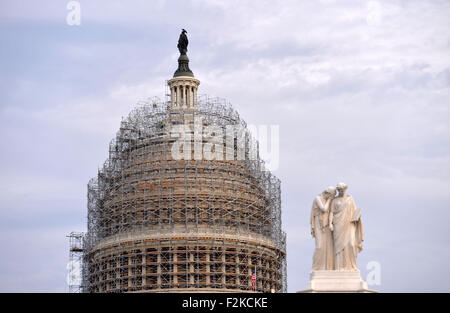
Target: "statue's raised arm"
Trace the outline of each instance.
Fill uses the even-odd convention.
[[[179,38],[177,47],[178,47],[180,54],[182,54],[182,55],[187,53],[188,39],[186,33],[188,32],[184,29],[183,28]]]

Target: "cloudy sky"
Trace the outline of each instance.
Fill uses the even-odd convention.
[[[358,0],[286,1],[235,1],[231,0],[153,1],[81,1],[81,26],[69,26],[66,21],[68,0],[12,1],[0,0],[0,194],[0,291],[68,291],[65,279],[69,252],[66,235],[71,231],[84,231],[86,220],[86,184],[106,159],[108,143],[113,138],[121,120],[140,100],[154,96],[164,97],[164,82],[174,74],[178,54],[176,44],[181,27],[188,30],[190,66],[201,83],[199,92],[228,99],[249,124],[275,124],[280,126],[280,167],[274,172],[282,181],[283,226],[288,236],[288,291],[293,292],[306,288],[314,245],[309,233],[309,214],[313,198],[326,187],[344,180],[362,211],[366,237],[358,262],[363,278],[368,274],[367,264],[374,260],[381,265],[381,284],[369,287],[386,292],[450,291],[450,204],[450,1],[364,1]]]

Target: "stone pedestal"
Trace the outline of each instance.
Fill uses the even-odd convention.
[[[323,270],[318,271],[312,271],[310,274],[310,281],[306,290],[298,291],[301,293],[375,293],[378,291],[369,290],[366,282],[362,280],[359,270],[353,271],[324,270]]]

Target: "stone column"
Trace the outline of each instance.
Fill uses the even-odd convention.
[[[107,270],[106,281],[107,279],[106,284],[106,286],[105,287],[107,292],[110,288],[110,279],[111,277],[110,272],[111,268],[110,261],[107,261]]]
[[[128,258],[128,286],[129,288],[132,287],[132,278],[130,277],[134,276],[132,274],[132,258],[130,255]]]
[[[222,273],[223,275],[222,280],[222,284],[226,285],[226,256],[223,250],[222,249],[223,254],[222,255]]]
[[[178,83],[176,86],[177,91],[176,92],[177,97],[176,95],[176,106],[180,106],[181,104],[180,100],[180,96],[181,92],[180,91],[180,87]]]
[[[173,254],[173,283],[176,284],[178,283],[178,268],[177,263],[178,259],[178,255],[175,251]]]
[[[157,256],[157,284],[160,289],[161,281],[161,256],[159,253]]]
[[[145,286],[146,284],[146,255],[144,251],[144,254],[142,256],[142,271],[141,269],[142,277],[142,286]]]
[[[198,88],[194,87],[194,97],[193,99],[194,101],[193,100],[194,104],[195,108],[197,105],[197,89]]]
[[[236,254],[235,259],[236,266],[235,264],[236,270],[236,285],[239,286],[240,284],[240,270],[239,266],[240,262],[239,263],[239,258],[238,254]]]
[[[207,271],[206,278],[206,283],[209,284],[210,284],[210,255],[209,253],[206,253],[206,273]]]
[[[182,84],[180,83],[179,87],[180,91],[180,97],[179,102],[180,106],[183,106],[184,104],[184,89]]]
[[[194,256],[191,252],[189,255],[189,262],[190,260],[189,269],[189,284],[194,285],[195,282],[194,277]]]
[[[187,89],[187,95],[186,99],[187,101],[187,106],[190,107],[192,106],[191,101],[191,88],[189,83],[186,87]]]
[[[262,272],[262,264],[261,257],[260,256],[258,263],[258,267],[260,268],[256,271],[258,272],[259,270],[259,275],[256,272],[256,279],[257,277],[256,284],[258,285],[256,285],[257,287],[262,289],[263,285],[262,287],[262,277],[263,279]],[[259,280],[258,277],[260,278]]]
[[[249,254],[248,259],[248,286],[251,291],[252,289],[252,279],[251,281],[252,273],[252,267],[251,258],[251,254]]]

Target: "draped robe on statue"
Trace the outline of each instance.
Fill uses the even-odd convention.
[[[310,222],[311,222],[311,227],[314,232],[316,246],[313,257],[313,263],[312,270],[330,270],[334,269],[333,237],[329,227],[329,208],[325,207],[326,201],[321,194],[314,201],[312,206]]]
[[[348,195],[344,195],[343,197],[338,197],[333,200],[331,207],[331,212],[330,221],[333,225],[334,251],[334,264],[336,270],[357,270],[356,258],[358,253],[362,250],[362,243],[364,235],[360,216],[357,208],[352,196]]]

